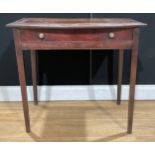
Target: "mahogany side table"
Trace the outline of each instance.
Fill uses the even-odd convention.
[[[127,132],[132,133],[133,116],[134,106],[134,100],[137,66],[138,47],[139,39],[139,30],[141,26],[146,26],[146,24],[130,19],[97,18],[91,19],[86,18],[74,19],[62,19],[34,18],[24,18],[6,25],[7,27],[11,27],[13,30],[17,61],[21,91],[22,95],[22,99],[24,114],[26,129],[27,132],[30,132],[30,127],[29,112],[27,96],[25,74],[23,54],[23,50],[30,50],[31,55],[32,75],[34,98],[34,102],[37,106],[38,103],[37,94],[36,65],[36,56],[35,50],[48,50],[55,49],[53,50],[74,49],[82,50],[85,49],[99,50],[108,49],[118,49],[119,54],[118,77],[117,99],[117,103],[119,106],[121,99],[121,87],[122,81],[123,59],[124,49],[131,49],[131,62],[130,85],[130,89],[128,109],[128,121]]]

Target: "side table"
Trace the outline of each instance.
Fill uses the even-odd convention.
[[[13,29],[14,39],[16,51],[17,62],[21,89],[24,114],[26,129],[27,132],[30,132],[30,127],[29,112],[27,96],[25,74],[23,54],[23,50],[30,50],[31,55],[32,71],[32,76],[34,96],[34,102],[37,106],[38,103],[37,94],[36,65],[36,50],[53,50],[51,49],[57,50],[72,49],[82,50],[85,49],[98,50],[109,49],[118,49],[119,53],[118,81],[117,98],[117,103],[119,106],[121,99],[121,87],[122,81],[123,59],[124,49],[131,49],[131,66],[130,85],[130,89],[128,109],[128,123],[127,132],[132,133],[133,116],[134,106],[134,100],[136,77],[139,37],[139,31],[140,27],[146,26],[146,24],[130,19],[106,18],[98,18],[90,19],[86,18],[74,19],[60,19],[50,18],[52,19],[44,18],[24,18],[6,25]]]

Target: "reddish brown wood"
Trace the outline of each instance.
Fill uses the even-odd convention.
[[[32,80],[33,88],[34,100],[34,104],[37,105],[38,105],[38,101],[37,88],[37,79],[36,64],[36,52],[34,51],[29,52],[31,53],[31,64],[32,68],[31,66],[32,70]]]
[[[94,29],[85,29],[87,30],[82,29],[66,30],[60,29],[62,30],[57,29],[53,30],[46,30],[42,29],[38,30],[30,29],[32,30],[21,30],[21,38],[23,42],[27,42],[42,41],[96,41],[113,40],[132,40],[132,29]],[[109,36],[109,33],[111,33],[112,31],[115,35],[115,36],[112,40]],[[41,33],[42,33],[45,35],[44,39],[41,39],[37,36]]]
[[[16,52],[17,64],[18,68],[19,78],[21,89],[22,99],[23,107],[25,122],[26,128],[26,132],[30,132],[30,128],[29,113],[28,103],[27,98],[26,83],[25,75],[24,62],[22,49],[21,44],[20,36],[20,32],[21,31],[17,30],[12,31],[14,32],[14,37]]]
[[[133,32],[133,46],[131,56],[131,66],[130,81],[130,91],[129,98],[128,113],[128,127],[127,129],[128,133],[132,133],[133,118],[134,106],[135,89],[136,78],[137,68],[138,53],[139,37],[139,29],[137,28],[135,28]]]
[[[45,49],[47,50],[52,49],[62,49],[60,50],[69,49],[101,49],[120,49],[118,48],[126,49],[130,49],[132,46],[133,41],[118,41],[120,40],[112,42],[114,41],[87,41],[75,41],[77,42],[71,41],[63,41],[47,42],[43,42],[45,41],[39,42],[22,42],[22,48],[25,49],[30,49],[34,50]]]
[[[82,29],[68,30],[48,30],[50,29],[45,30],[41,29],[42,30],[35,30],[31,29],[33,30],[21,30],[21,35],[22,45],[24,49],[75,49],[100,49],[105,48],[109,49],[114,48],[131,48],[132,40],[132,29],[109,29],[105,30],[101,29],[90,29],[86,30]],[[114,35],[114,38],[110,38],[109,34],[111,33],[115,34]],[[39,34],[45,35],[44,36],[44,38],[39,39]]]
[[[130,19],[107,19],[103,18],[87,19],[59,19],[30,18],[26,18],[19,20],[6,26],[14,28],[14,38],[16,47],[17,65],[18,63],[19,76],[22,94],[23,105],[26,128],[26,132],[30,132],[29,115],[26,88],[25,74],[23,58],[23,54],[22,50],[25,49],[31,50],[32,73],[34,96],[35,104],[37,104],[37,90],[36,73],[35,50],[42,49],[48,50],[51,49],[59,50],[60,49],[78,49],[76,50],[85,49],[122,49],[118,52],[120,53],[119,58],[118,88],[118,98],[117,103],[120,104],[121,96],[122,71],[123,69],[123,49],[132,49],[131,67],[130,88],[130,93],[128,113],[128,133],[132,132],[133,115],[134,105],[134,99],[136,76],[137,63],[138,47],[138,38],[139,28],[146,25],[146,24]]]
[[[8,27],[19,28],[30,28],[41,29],[39,28],[48,29],[78,29],[99,28],[131,28],[145,26],[146,24],[136,21],[132,19],[114,18],[91,18],[93,19],[87,18],[82,18],[78,19],[72,18],[50,18],[24,18],[22,19],[17,21],[9,24],[7,25]]]
[[[124,54],[124,50],[119,50],[119,58],[118,62],[119,60],[118,65],[118,80],[117,95],[117,104],[120,105],[121,99],[121,90],[122,82],[123,68],[123,62]]]

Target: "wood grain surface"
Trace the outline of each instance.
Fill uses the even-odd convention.
[[[122,101],[120,106],[116,105],[116,101],[66,101],[56,102],[40,102],[38,106],[33,105],[33,103],[29,104],[30,109],[31,123],[32,133],[26,133],[25,130],[22,106],[22,102],[0,102],[0,141],[65,141],[85,141],[83,142],[92,141],[131,141],[155,141],[155,101],[135,101],[135,114],[133,130],[132,134],[126,134],[127,118],[127,101]]]
[[[114,40],[123,40],[121,41],[128,40],[132,40],[133,36],[132,32],[134,31],[131,29],[90,29],[82,30],[77,29],[71,30],[58,29],[52,30],[44,29],[40,29],[34,30],[36,29],[32,29],[30,30],[21,30],[21,39],[23,42],[40,41],[99,41],[112,40],[109,36],[110,33],[112,33],[115,35],[113,39]],[[41,33],[45,34],[43,39],[41,39],[37,36]]]
[[[9,24],[7,24],[7,27],[18,28],[45,28],[45,29],[49,28],[53,29],[62,28],[70,28],[68,29],[75,28],[96,28],[119,28],[126,27],[126,28],[133,27],[131,28],[137,27],[146,26],[146,24],[132,19],[120,18],[92,18],[94,19],[86,18],[62,18],[64,19],[60,18],[24,18]]]

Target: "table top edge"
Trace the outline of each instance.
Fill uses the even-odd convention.
[[[5,25],[9,28],[26,29],[65,29],[77,29],[94,28],[130,28],[143,27],[147,26],[147,24],[128,18],[92,18],[94,19],[86,18],[23,18],[11,23]],[[40,20],[39,25],[38,22],[30,22],[26,23],[26,21],[32,21],[39,20]],[[44,21],[47,20],[53,20],[51,23],[45,22]],[[105,20],[107,21],[105,22],[101,22]],[[70,23],[65,21],[71,21]],[[43,19],[43,23],[42,21]],[[109,19],[109,23],[108,21]]]

